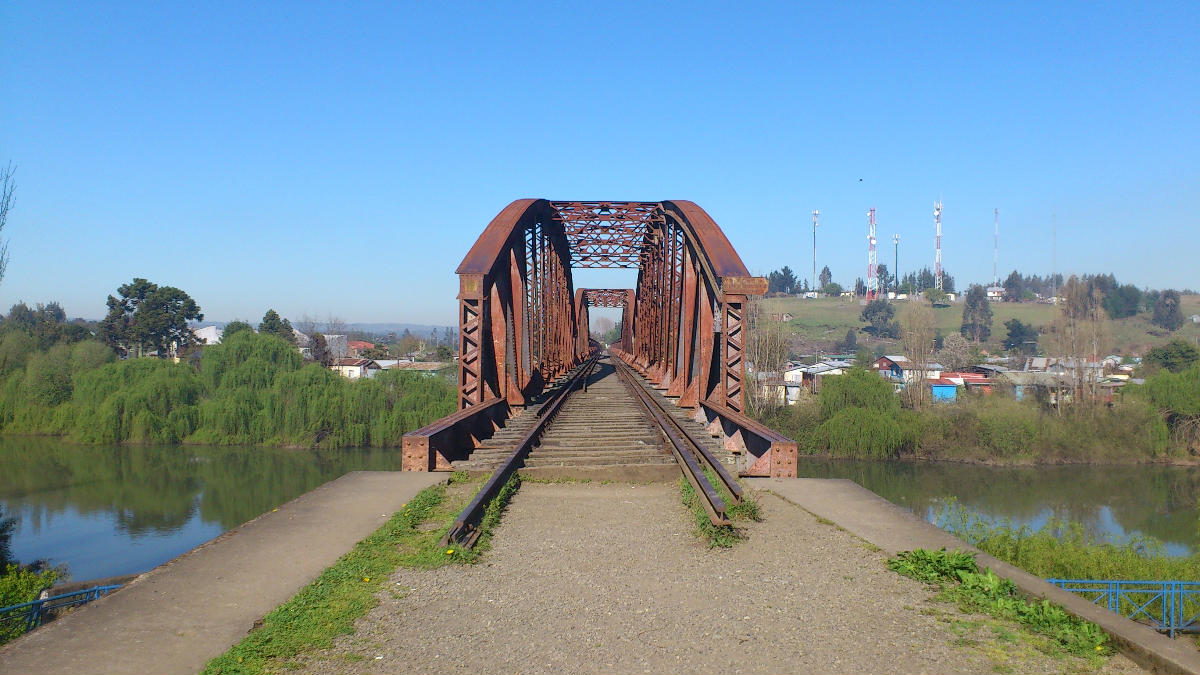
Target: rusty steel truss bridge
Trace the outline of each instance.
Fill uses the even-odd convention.
[[[723,231],[703,209],[691,201],[562,201],[523,199],[510,203],[486,227],[459,266],[459,346],[458,411],[403,439],[403,469],[413,471],[446,471],[464,459],[516,415],[577,371],[599,346],[589,339],[589,308],[619,308],[622,313],[622,337],[609,351],[639,374],[646,385],[688,411],[737,458],[737,473],[743,476],[795,476],[797,445],[746,416],[744,408],[746,370],[744,314],[748,296],[766,293],[766,279],[750,275]],[[631,289],[587,289],[574,287],[571,270],[579,268],[636,268],[637,286]]]

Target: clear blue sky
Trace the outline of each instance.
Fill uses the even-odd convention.
[[[820,208],[819,259],[845,284],[866,271],[866,208],[878,207],[881,262],[892,263],[891,234],[901,233],[901,272],[933,262],[932,202],[944,200],[944,266],[961,282],[991,281],[993,207],[1001,209],[1001,271],[1050,272],[1052,213],[1057,215],[1057,268],[1063,272],[1111,272],[1142,287],[1196,287],[1200,188],[1200,3],[956,3],[909,10],[896,3],[761,4],[467,3],[362,4],[350,9],[324,3],[57,3],[40,1],[0,4],[0,159],[18,164],[18,194],[7,230],[12,260],[0,290],[0,304],[59,300],[71,316],[101,317],[106,295],[136,275],[188,290],[212,320],[257,319],[271,306],[286,316],[453,324],[456,266],[484,225],[513,198],[692,200],[707,208],[757,274],[787,264],[804,276],[811,274],[811,209]],[[585,275],[580,285],[626,285],[627,275]]]

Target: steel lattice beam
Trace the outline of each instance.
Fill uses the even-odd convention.
[[[502,422],[508,406],[520,406],[578,363],[590,351],[588,315],[589,307],[622,307],[622,340],[614,347],[624,359],[680,404],[721,418],[739,440],[743,430],[757,438],[769,437],[742,416],[745,374],[743,317],[747,296],[766,293],[766,279],[751,276],[719,227],[701,207],[687,201],[554,201],[529,199],[512,202],[487,226],[460,265],[460,312],[459,413],[448,426],[433,425],[405,437],[405,469],[445,468],[453,451],[436,450],[436,438],[477,439]],[[574,289],[572,268],[637,268],[638,280],[635,289]],[[794,475],[795,444],[780,438],[766,441],[772,452],[758,454],[751,471],[755,475]],[[487,423],[480,422],[471,410],[487,413]],[[470,427],[470,434],[447,432]]]

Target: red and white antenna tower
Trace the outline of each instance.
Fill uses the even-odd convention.
[[[868,213],[869,219],[869,231],[868,240],[869,244],[868,253],[868,267],[867,272],[866,295],[867,300],[871,300],[875,299],[878,289],[876,238],[876,225],[875,208],[871,207]]]
[[[942,232],[941,216],[942,210],[942,203],[939,199],[934,206],[934,212],[936,228],[936,243],[935,266],[935,286],[937,290],[941,291],[943,287],[942,254],[941,244]]]

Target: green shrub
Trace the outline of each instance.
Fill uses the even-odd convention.
[[[879,412],[856,407],[839,410],[832,418],[821,424],[816,431],[814,442],[815,447],[837,457],[854,457],[876,459],[895,458],[905,445],[906,435],[894,416],[883,414]]]
[[[36,600],[41,591],[52,586],[59,576],[59,571],[52,569],[34,571],[10,563],[0,570],[0,608]],[[0,645],[17,637],[24,633],[24,622],[6,623],[0,625]]]
[[[895,394],[893,385],[881,378],[879,374],[862,368],[852,368],[840,376],[824,378],[819,396],[822,420],[832,419],[839,411],[850,408],[861,408],[885,414],[897,412],[900,406],[899,399]]]

